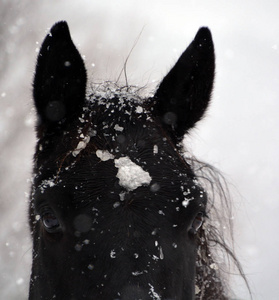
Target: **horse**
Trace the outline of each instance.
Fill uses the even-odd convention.
[[[210,102],[214,82],[215,64],[214,47],[210,30],[206,27],[200,28],[194,39],[161,82],[153,96],[143,97],[138,87],[107,82],[94,86],[91,92],[87,92],[87,74],[83,60],[72,40],[67,23],[62,20],[53,26],[43,42],[38,55],[33,85],[33,97],[38,119],[36,127],[37,143],[34,158],[34,166],[29,211],[29,221],[33,244],[32,267],[28,300],[41,299],[61,299],[128,300],[151,299],[157,300],[228,299],[226,285],[214,256],[210,243],[225,245],[222,236],[212,239],[213,229],[209,224],[211,210],[210,197],[202,183],[202,178],[195,170],[196,160],[186,158],[183,154],[183,138],[204,115]]]

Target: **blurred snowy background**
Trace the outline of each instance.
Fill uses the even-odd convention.
[[[115,1],[85,0],[81,1],[65,0],[56,1],[50,0],[33,1],[29,0],[0,0],[0,220],[1,224],[0,239],[0,299],[27,299],[28,285],[31,260],[31,246],[27,224],[27,197],[35,138],[33,130],[34,120],[31,97],[31,85],[38,48],[50,27],[57,21],[63,19],[68,21],[74,41],[85,58],[89,79],[96,81],[103,79],[116,79],[130,50],[142,29],[142,34],[129,60],[127,68],[130,84],[148,85],[152,89],[166,73],[196,34],[199,27],[205,25],[211,29],[216,49],[217,63],[216,83],[212,104],[207,116],[191,134],[191,148],[197,157],[214,165],[222,170],[233,187],[235,216],[235,248],[250,283],[254,299],[268,300],[279,299],[279,266],[278,253],[279,203],[278,199],[279,189],[277,174],[279,167],[279,120],[278,116],[279,110],[279,2],[275,0],[236,0],[232,1],[176,0],[121,0]],[[249,295],[238,276],[233,276],[232,287],[238,299],[249,299]]]

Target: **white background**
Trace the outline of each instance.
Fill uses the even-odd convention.
[[[233,187],[235,242],[235,248],[250,283],[254,299],[268,300],[279,299],[278,277],[279,273],[278,251],[279,205],[278,199],[279,139],[279,106],[278,102],[279,80],[279,4],[277,0],[192,1],[172,0],[136,0],[98,1],[90,0],[76,1],[64,0],[16,1],[0,0],[0,197],[0,299],[27,299],[27,295],[31,258],[31,245],[27,224],[27,199],[25,195],[30,188],[27,179],[31,177],[32,157],[35,141],[33,129],[34,119],[31,96],[32,92],[31,86],[37,51],[47,31],[56,21],[64,19],[68,21],[74,41],[85,58],[90,81],[116,80],[129,52],[142,29],[142,34],[129,60],[127,68],[130,84],[146,85],[152,90],[173,64],[195,35],[198,28],[205,25],[211,29],[215,45],[217,60],[217,68],[214,94],[211,107],[206,117],[191,134],[189,147],[197,157],[218,167],[225,175]],[[237,299],[250,299],[241,281],[234,276],[231,284]]]

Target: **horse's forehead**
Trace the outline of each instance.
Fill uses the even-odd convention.
[[[68,133],[71,142],[64,144],[65,139],[61,140],[66,154],[55,159],[54,174],[50,179],[62,186],[79,186],[85,179],[90,181],[89,186],[94,190],[98,190],[100,182],[113,187],[115,182],[119,183],[121,189],[128,192],[133,192],[142,187],[146,187],[154,193],[163,186],[172,193],[178,186],[181,191],[189,185],[189,179],[193,177],[191,169],[157,124],[152,118],[152,114],[148,108],[147,102],[136,94],[125,91],[116,91],[108,90],[97,91],[90,95],[87,103],[77,123],[72,125],[72,131]],[[49,176],[43,184],[49,187]],[[49,162],[45,167],[49,168]]]
[[[36,190],[41,194],[47,195],[51,195],[52,201],[60,203],[62,207],[70,202],[78,207],[83,206],[87,203],[91,205],[96,204],[92,199],[101,200],[105,199],[107,204],[115,208],[129,202],[131,198],[136,204],[138,200],[143,205],[148,203],[149,199],[156,197],[159,202],[161,198],[167,198],[171,202],[176,202],[182,199],[182,206],[187,207],[189,202],[194,199],[203,197],[203,192],[194,178],[189,174],[189,170],[182,164],[174,166],[175,160],[160,159],[159,152],[154,154],[154,159],[147,164],[145,158],[136,158],[132,155],[127,155],[118,157],[107,150],[97,150],[96,152],[82,158],[70,166],[62,167],[59,176],[56,174],[43,180],[39,180],[39,185]],[[61,192],[59,197],[57,197],[57,191]],[[65,203],[64,199],[68,199]]]
[[[165,139],[154,120],[151,112],[148,106],[148,98],[142,98],[135,93],[124,91],[115,91],[108,90],[100,92],[95,92],[89,96],[89,98],[77,123],[73,123],[69,129],[70,135],[77,140],[76,148],[72,152],[75,157],[84,149],[91,149],[94,153],[98,150],[108,150],[115,153],[118,152],[119,155],[124,154],[130,151],[136,151],[140,148],[153,148],[158,140]]]
[[[127,91],[106,89],[100,91],[98,90],[89,96],[88,108],[92,115],[100,122],[104,122],[105,121],[113,123],[116,121],[121,121],[119,122],[125,123],[126,121],[133,122],[133,120],[143,119],[145,120],[150,118],[149,111],[145,109],[146,103],[146,99],[138,95],[136,91]],[[117,131],[122,129],[116,128]]]

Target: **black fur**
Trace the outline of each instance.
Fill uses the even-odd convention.
[[[174,141],[182,139],[185,132],[194,126],[202,117],[205,111],[208,106],[213,86],[215,65],[214,49],[211,34],[208,28],[201,28],[198,32],[194,40],[181,56],[175,65],[162,81],[155,95],[156,102],[155,109],[157,113],[160,117],[164,126],[168,130],[170,135],[174,137]]]
[[[197,179],[192,166],[182,156],[177,146],[184,134],[201,119],[209,103],[214,77],[214,50],[210,32],[207,28],[201,28],[192,42],[169,73],[163,80],[153,98],[143,100],[132,87],[121,88],[111,84],[96,88],[88,99],[85,98],[86,73],[83,61],[71,39],[66,21],[55,24],[43,43],[38,58],[34,83],[34,101],[38,116],[37,134],[39,138],[35,155],[34,177],[31,196],[29,217],[33,241],[33,261],[29,299],[92,299],[96,300],[169,299],[175,300],[200,299],[225,299],[224,289],[217,271],[208,266],[214,262],[208,247],[204,228],[200,227],[203,218],[207,213],[207,196]],[[120,178],[121,162],[126,159],[138,169],[129,169],[128,174],[135,176],[134,181],[127,184]],[[150,179],[138,176],[141,172]]]
[[[85,101],[86,81],[86,70],[82,59],[71,39],[69,29],[66,22],[58,22],[51,30],[45,39],[38,57],[34,82],[34,86],[33,95],[39,119],[41,125],[45,126],[45,130],[49,133],[56,131],[60,126],[66,122],[70,122],[80,114]]]

